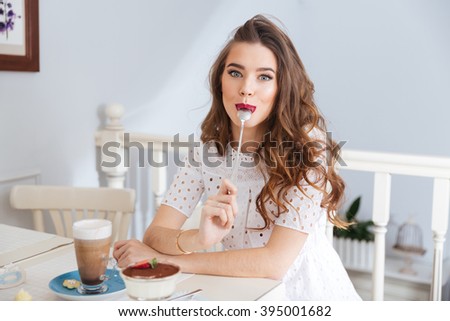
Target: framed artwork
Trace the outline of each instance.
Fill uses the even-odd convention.
[[[39,19],[38,0],[0,0],[0,70],[17,71],[26,71],[35,72],[39,71]]]

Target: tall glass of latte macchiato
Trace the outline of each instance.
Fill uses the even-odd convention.
[[[78,270],[79,271],[81,284],[76,290],[81,294],[93,294],[104,293],[108,288],[105,283],[106,275],[105,275],[108,262],[111,244],[112,226],[111,221],[102,219],[86,219],[78,221],[73,224],[73,233]]]

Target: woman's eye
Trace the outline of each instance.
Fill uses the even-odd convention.
[[[235,70],[231,70],[230,72],[229,70],[229,74],[233,77],[237,77],[235,78],[241,77],[241,73]]]
[[[268,75],[262,75],[258,78],[260,78],[260,80],[267,81],[274,79],[270,76]]]

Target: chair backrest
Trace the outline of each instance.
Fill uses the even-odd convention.
[[[44,221],[43,214],[49,213],[55,228],[56,234],[61,236],[72,237],[72,225],[74,221],[86,218],[103,218],[112,221],[113,225],[113,241],[127,238],[132,214],[134,213],[135,207],[135,191],[131,189],[99,188],[91,188],[60,186],[26,185],[17,185],[12,188],[10,195],[10,201],[12,208],[19,209],[31,210],[33,217],[36,231],[44,231]]]

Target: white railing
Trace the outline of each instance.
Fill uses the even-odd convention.
[[[339,166],[340,170],[362,171],[374,173],[374,183],[372,219],[374,223],[375,243],[374,262],[372,278],[373,282],[372,295],[373,300],[383,300],[384,290],[385,244],[386,227],[389,221],[391,186],[391,175],[401,175],[427,177],[434,179],[431,224],[433,234],[434,248],[432,281],[430,295],[430,300],[441,300],[443,260],[443,245],[448,227],[450,192],[450,158],[438,157],[417,156],[398,154],[344,150],[341,156],[347,166]]]
[[[372,300],[384,300],[385,250],[385,239],[390,210],[391,180],[391,175],[402,175],[428,177],[434,179],[432,211],[431,223],[434,240],[433,270],[430,300],[441,300],[443,260],[443,245],[448,226],[450,191],[450,158],[417,156],[347,150],[343,150],[342,157],[346,165],[337,167],[341,171],[361,171],[374,173],[373,213],[372,218],[374,225],[375,241],[374,262],[372,278]],[[110,163],[115,158],[111,157],[112,151],[121,156],[121,162],[114,167],[100,166],[100,171],[105,174],[108,186],[120,188],[124,187],[125,177],[128,169],[123,163],[126,147],[124,136],[124,129],[119,120],[125,111],[121,105],[109,105],[106,110],[106,115],[109,120],[105,128],[96,133],[96,146],[101,148],[100,157],[100,162]],[[145,147],[151,142],[154,160],[162,160],[164,156],[163,143],[173,141],[172,137],[157,136],[146,134],[130,133],[127,141],[140,143]],[[167,185],[167,167],[156,167],[152,169],[152,189],[154,196],[154,209],[159,206]],[[104,145],[109,143],[108,152],[105,154]],[[328,224],[328,234],[333,230]]]

